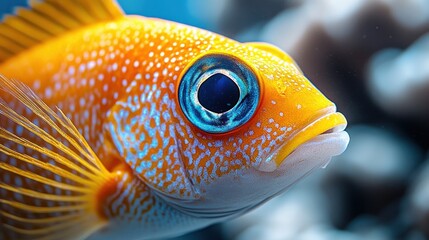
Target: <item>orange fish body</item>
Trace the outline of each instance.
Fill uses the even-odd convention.
[[[53,27],[34,33],[39,40],[29,39],[31,48],[25,49],[25,37],[16,43],[9,39],[9,49],[0,43],[0,54],[4,61],[0,65],[0,74],[28,85],[40,99],[34,98],[19,84],[8,85],[5,77],[0,85],[8,94],[1,94],[6,104],[0,111],[1,128],[47,150],[36,150],[5,133],[0,139],[0,161],[0,210],[1,230],[7,238],[50,239],[79,238],[102,239],[120,237],[126,234],[128,239],[140,239],[176,236],[246,212],[282,191],[313,169],[327,164],[331,157],[343,152],[348,142],[348,136],[343,130],[346,124],[345,118],[335,111],[335,106],[318,91],[302,74],[290,57],[273,46],[260,43],[242,43],[199,29],[167,21],[136,16],[124,16],[110,0],[101,10],[97,0],[92,3],[64,1],[87,13],[98,9],[99,20],[90,19],[89,14],[70,12],[67,20],[59,20],[59,30]],[[76,128],[78,132],[69,131],[62,134],[49,120],[58,114],[45,109],[48,115],[37,115],[40,110],[31,101],[53,108],[58,107],[71,122],[60,125],[68,129]],[[61,1],[49,0],[33,4],[32,8],[46,14],[53,14],[54,9],[65,8]],[[0,34],[0,38],[23,26],[8,20],[0,29],[11,30]],[[79,149],[69,141],[65,145],[69,150],[60,145],[70,136],[88,144]],[[45,131],[53,139],[40,137],[31,122]],[[30,122],[12,121],[18,117],[7,113],[9,108]],[[84,151],[91,153],[88,157],[94,165],[86,166]],[[30,157],[40,160],[40,166],[30,161]],[[25,11],[16,18],[26,19]],[[42,163],[58,167],[54,170]]]

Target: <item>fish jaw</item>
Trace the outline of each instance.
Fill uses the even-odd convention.
[[[203,184],[199,186],[205,196],[198,202],[185,203],[183,202],[177,207],[191,216],[200,217],[215,217],[219,219],[226,219],[243,214],[260,205],[269,199],[283,192],[288,189],[298,181],[318,168],[324,168],[330,162],[331,158],[344,152],[349,142],[349,135],[344,130],[346,126],[345,120],[342,114],[335,112],[335,107],[326,109],[323,114],[306,127],[306,131],[312,131],[310,137],[298,133],[288,141],[282,145],[264,161],[255,167],[250,167],[242,171],[227,175],[217,179],[215,184]],[[296,148],[291,149],[288,145],[291,141],[296,141],[300,142]],[[329,120],[330,124],[325,122]]]
[[[327,164],[333,156],[339,155],[345,151],[349,142],[349,135],[344,130],[347,125],[347,121],[342,113],[336,112],[335,107],[328,107],[314,120],[309,124],[288,138],[278,149],[274,151],[263,161],[256,167],[259,170],[265,172],[271,172],[277,169],[283,169],[292,162],[301,161],[310,161],[314,159],[317,159]]]
[[[199,186],[204,195],[198,202],[183,202],[174,206],[189,215],[199,218],[217,218],[217,221],[221,221],[241,215],[259,206],[268,200],[282,193],[288,189],[301,179],[317,169],[326,167],[332,157],[341,154],[346,148],[349,141],[349,135],[343,130],[346,125],[339,125],[333,132],[321,134],[302,144],[295,149],[283,160],[278,167],[274,161],[268,161],[262,164],[258,167],[250,167],[242,171],[223,176],[216,180],[214,184],[203,184]],[[272,154],[273,159],[278,155]]]

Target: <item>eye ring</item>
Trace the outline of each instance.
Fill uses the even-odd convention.
[[[185,116],[191,123],[204,132],[216,134],[226,133],[236,129],[248,122],[254,114],[258,106],[261,93],[258,78],[251,68],[236,58],[228,55],[218,54],[206,54],[190,64],[190,66],[185,72],[180,80],[178,91],[178,102]],[[211,82],[220,80],[223,84],[227,86],[227,93],[231,92],[236,92],[238,87],[238,96],[224,96],[230,99],[216,103],[203,102],[199,94],[203,87],[209,89],[203,85],[213,86]],[[218,98],[226,95],[221,92],[213,92]],[[226,106],[225,101],[234,106]],[[220,107],[215,104],[225,104]]]

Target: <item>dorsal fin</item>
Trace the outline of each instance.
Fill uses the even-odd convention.
[[[25,8],[21,7],[17,8],[14,15],[6,15],[0,24],[0,63],[17,54],[49,39],[81,27],[100,22],[112,20],[122,17],[124,13],[115,0],[29,0],[29,8]]]

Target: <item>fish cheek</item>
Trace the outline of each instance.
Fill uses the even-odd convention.
[[[196,199],[195,192],[191,183],[187,176],[185,167],[180,158],[178,146],[176,142],[174,127],[169,120],[162,116],[162,111],[157,109],[157,105],[150,101],[137,103],[133,102],[126,102],[127,98],[117,102],[109,112],[105,126],[105,131],[119,155],[129,166],[135,174],[139,176],[148,186],[162,194],[173,198],[182,199]]]

